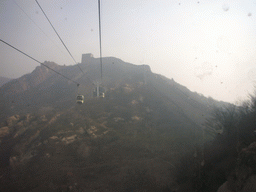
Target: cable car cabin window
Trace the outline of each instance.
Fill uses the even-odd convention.
[[[80,104],[84,103],[84,96],[82,95],[78,95],[77,98],[76,102]]]

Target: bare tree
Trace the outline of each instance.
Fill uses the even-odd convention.
[[[214,136],[217,134],[221,134],[225,136],[233,136],[236,132],[237,134],[237,128],[239,121],[239,114],[236,106],[234,105],[230,105],[222,108],[215,108],[212,113],[212,117],[207,119],[206,123],[203,125],[207,128],[205,129],[210,135]]]

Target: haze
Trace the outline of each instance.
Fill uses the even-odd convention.
[[[134,64],[148,64],[154,73],[158,73],[170,78],[194,91],[216,99],[235,103],[251,94],[256,80],[256,69],[255,65],[256,57],[256,2],[248,0],[244,1],[220,1],[210,0],[206,1],[196,0],[173,1],[167,0],[158,1],[150,0],[125,1],[101,0],[102,28],[102,49],[103,57],[113,56]],[[0,38],[42,62],[47,61],[53,61],[61,65],[71,65],[75,64],[61,43],[35,1],[31,0],[1,0],[0,5]],[[92,53],[95,57],[99,57],[98,6],[98,2],[94,0],[79,1],[75,0],[61,0],[47,1],[37,0],[40,4],[77,62],[81,62],[81,54],[86,53]],[[0,41],[0,76],[16,78],[32,71],[38,64],[4,44]]]

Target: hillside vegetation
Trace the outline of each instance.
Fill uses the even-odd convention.
[[[256,166],[256,115],[256,94],[250,96],[250,100],[246,101],[239,107],[232,106],[220,108],[216,108],[212,113],[212,117],[208,119],[205,125],[205,131],[215,136],[212,141],[205,143],[204,148],[199,147],[199,152],[197,157],[193,156],[192,152],[184,156],[178,166],[179,168],[177,174],[177,182],[180,183],[181,191],[195,191],[193,190],[208,192],[214,191],[223,192],[230,192],[235,191],[239,192],[256,191]]]

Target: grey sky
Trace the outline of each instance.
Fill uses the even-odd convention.
[[[256,80],[256,1],[248,0],[229,0],[224,1],[212,0],[158,0],[102,0],[102,52],[104,57],[113,56],[135,64],[149,64],[153,72],[158,73],[170,78],[196,92],[221,100],[232,102],[245,98],[253,89],[253,84]],[[34,0],[0,0],[0,38],[13,45],[41,61],[53,61],[61,65],[74,65],[73,61],[66,51]],[[38,0],[51,21],[75,58],[80,63],[82,53],[92,53],[95,57],[99,57],[98,18],[97,0]],[[15,78],[32,71],[38,64],[0,42],[0,75]],[[18,6],[22,8],[31,19],[42,29],[44,33],[28,18]]]

